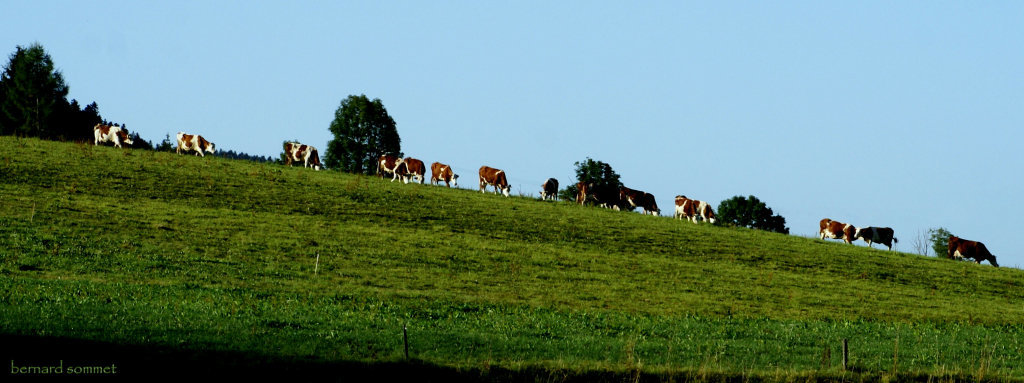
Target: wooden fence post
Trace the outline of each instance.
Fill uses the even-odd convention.
[[[848,370],[848,356],[849,358],[848,340],[843,338],[842,343],[842,366],[844,371]]]
[[[409,352],[408,339],[407,326],[407,322],[403,327],[403,335],[404,349],[405,359],[409,361]]]

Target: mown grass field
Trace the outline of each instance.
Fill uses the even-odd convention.
[[[0,137],[0,337],[5,359],[30,365],[56,360],[117,364],[122,377],[161,377],[198,374],[273,376],[324,376],[330,380],[396,378],[420,380],[681,381],[933,380],[1024,381],[1024,272],[750,230],[690,224],[670,219],[425,185],[393,183],[369,177],[214,158]],[[850,340],[850,369],[841,369],[840,340]],[[403,328],[407,328],[410,360],[404,359]]]

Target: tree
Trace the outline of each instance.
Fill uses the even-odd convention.
[[[369,100],[365,95],[356,96],[351,95],[342,101],[329,128],[334,138],[328,142],[324,159],[325,168],[334,168],[353,173],[372,174],[376,173],[377,161],[381,155],[403,156],[400,146],[400,138],[397,131],[395,121],[389,116],[380,99]]]
[[[778,233],[789,234],[789,229],[785,225],[785,218],[774,213],[767,205],[752,195],[748,197],[736,196],[721,202],[718,208],[718,220],[724,224],[728,224],[762,230],[778,232]]]
[[[933,228],[928,230],[930,237],[930,241],[936,257],[946,257],[948,252],[948,241],[951,234],[947,229],[940,227],[938,228]]]
[[[576,175],[576,181],[590,184],[593,188],[592,193],[597,190],[614,190],[616,194],[623,185],[619,176],[612,168],[609,164],[601,161],[596,161],[588,157],[583,162],[578,161],[574,163]],[[559,192],[559,197],[564,200],[575,201],[578,190],[577,183],[571,183],[566,188]]]
[[[57,136],[52,138],[81,142],[89,142],[94,139],[93,127],[98,123],[104,122],[99,113],[98,105],[94,102],[82,108],[79,106],[78,101],[73,99],[70,103],[63,102],[59,112],[54,116],[53,121],[56,128]],[[135,147],[140,147],[136,143]]]
[[[65,83],[62,74],[54,68],[52,60],[40,44],[36,43],[26,48],[18,46],[5,67],[0,79],[3,94],[0,98],[0,134],[10,134],[48,138],[57,138],[63,136],[54,118],[67,108],[68,87]]]
[[[165,134],[165,138],[153,149],[157,151],[162,151],[169,152],[175,150],[172,139],[170,139],[169,133]]]

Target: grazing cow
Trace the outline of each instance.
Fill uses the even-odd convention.
[[[315,170],[320,170],[322,165],[319,158],[317,149],[311,146],[302,144],[295,142],[286,142],[284,145],[284,149],[286,156],[286,165],[291,166],[292,162],[302,161],[304,163],[304,167],[311,167]]]
[[[593,186],[589,189],[593,191],[593,197],[599,206],[612,209],[619,211],[633,208],[629,204],[623,197],[619,188],[613,185],[591,185]]]
[[[424,163],[420,160],[410,157],[406,157],[403,161],[405,168],[407,172],[405,177],[403,177],[404,182],[408,183],[410,179],[418,178],[420,184],[424,184],[425,180],[425,167]]]
[[[459,176],[453,172],[450,166],[436,162],[433,162],[431,168],[432,175],[431,180],[432,184],[438,185],[440,181],[444,181],[449,188],[452,182],[458,188],[457,180]]]
[[[680,219],[686,219],[696,223],[699,217],[706,222],[714,224],[716,221],[716,217],[712,208],[707,202],[698,200],[690,199],[682,195],[675,196],[675,203],[676,207],[674,217]]]
[[[697,218],[696,205],[693,200],[689,199],[683,195],[677,195],[675,198],[675,209],[674,218],[690,220],[694,223],[697,223]]]
[[[502,170],[491,168],[487,166],[481,166],[479,170],[479,184],[481,192],[485,192],[485,188],[489,185],[493,186],[495,193],[498,193],[499,188],[504,196],[508,197],[510,192],[510,187],[508,184],[505,172]]]
[[[853,240],[862,239],[869,244],[869,248],[875,243],[880,243],[886,245],[889,250],[892,250],[892,243],[898,243],[898,239],[894,237],[894,233],[893,229],[886,227],[866,227],[864,228],[857,228],[853,236]]]
[[[542,184],[542,188],[541,195],[542,200],[548,200],[546,199],[556,200],[558,191],[559,184],[557,179],[553,178],[549,178]]]
[[[398,177],[402,177],[404,181],[407,171],[403,159],[389,155],[382,155],[379,159],[377,172],[381,179],[383,179],[386,172],[393,175],[392,182],[394,182]]]
[[[576,202],[581,205],[584,205],[588,196],[588,191],[591,187],[590,183],[580,182],[576,184],[577,187]]]
[[[122,143],[129,145],[133,144],[126,130],[117,125],[107,125],[99,123],[94,126],[94,145],[97,145],[101,142],[112,142],[115,147],[122,148]]]
[[[702,219],[707,222],[714,224],[717,219],[715,214],[710,204],[704,201],[699,201],[698,209],[697,209]]]
[[[962,239],[951,234],[948,239],[948,247],[947,258],[951,259],[958,258],[970,258],[979,264],[986,259],[993,267],[999,267],[995,256],[991,254],[984,244],[980,242]]]
[[[642,208],[642,214],[659,215],[660,211],[657,206],[654,196],[649,193],[624,187],[621,187],[619,191],[619,199],[628,203],[629,207],[634,208],[638,207]]]
[[[828,218],[825,218],[820,221],[819,228],[819,235],[821,239],[825,239],[827,237],[831,239],[841,239],[850,244],[852,243],[854,234],[857,229],[852,225],[842,223],[838,221],[834,221]]]
[[[177,135],[177,147],[176,151],[179,155],[182,152],[195,151],[197,156],[205,156],[202,152],[207,152],[213,154],[215,150],[215,145],[204,138],[200,135],[194,135],[178,132]]]

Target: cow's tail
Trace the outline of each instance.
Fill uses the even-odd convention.
[[[898,239],[895,237],[893,237],[893,241],[894,243],[898,243]]]

